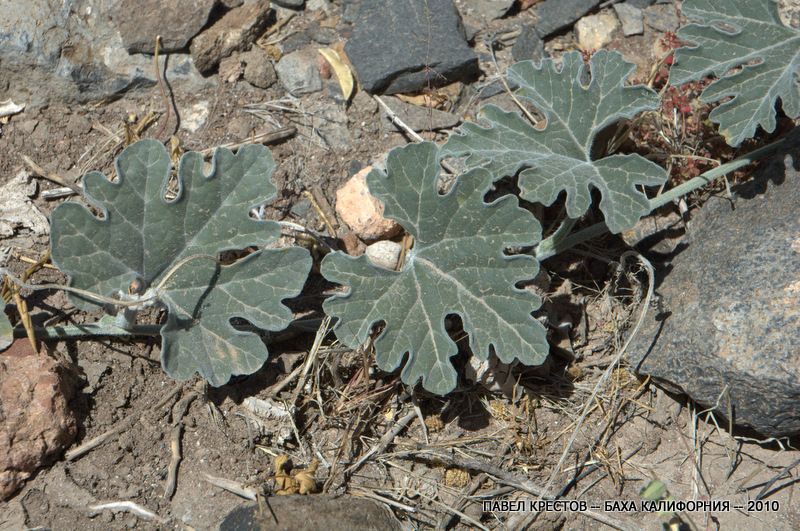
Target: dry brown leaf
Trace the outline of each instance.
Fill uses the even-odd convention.
[[[399,94],[395,96],[405,102],[410,104],[449,111],[453,106],[461,91],[462,87],[461,83],[457,82],[428,92],[419,94]]]
[[[353,93],[354,89],[354,80],[352,72],[348,65],[342,60],[338,52],[331,48],[321,48],[318,51],[330,65],[338,80],[344,99],[349,100]]]

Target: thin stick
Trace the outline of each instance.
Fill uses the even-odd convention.
[[[484,531],[489,531],[488,528],[469,516],[460,511],[441,502],[418,491],[417,490],[416,494],[425,499],[441,507],[452,514],[458,516],[459,518],[475,527]]]
[[[356,470],[373,455],[381,453],[386,449],[399,434],[416,416],[416,411],[412,411],[407,414],[396,422],[393,427],[382,436],[379,442],[375,445],[354,464],[345,470],[345,474],[351,473]]]
[[[476,477],[458,499],[455,507],[460,510],[464,508],[465,503],[469,497],[474,495],[480,488],[489,476],[488,474],[482,472]],[[448,514],[436,525],[436,531],[443,531],[449,528],[455,519],[455,514]]]
[[[378,501],[387,505],[393,506],[404,511],[411,513],[416,513],[417,509],[411,506],[397,502],[391,499],[381,496],[376,493],[364,490],[355,490],[351,493],[355,496],[360,496],[372,499]]]
[[[89,509],[91,515],[95,515],[105,510],[109,510],[119,512],[127,512],[133,514],[138,517],[148,521],[156,521],[160,523],[166,522],[165,520],[153,512],[146,509],[132,501],[123,501],[119,502],[112,502],[90,506]]]
[[[318,199],[318,196],[312,191],[306,190],[302,193],[309,201],[317,214],[322,220],[332,238],[336,238],[337,236],[335,229],[328,215]]]
[[[275,396],[278,394],[302,372],[304,368],[304,364],[301,363],[288,375],[280,382],[269,388],[269,396]]]
[[[533,125],[538,125],[539,121],[518,99],[509,86],[504,75],[500,74],[498,65],[496,60],[496,56],[493,44],[493,42],[489,42],[489,47],[493,63],[505,90],[517,106],[525,115]]]
[[[295,127],[291,126],[254,135],[243,141],[224,144],[200,151],[201,154],[205,156],[212,154],[216,149],[223,148],[234,150],[247,144],[255,143],[266,144],[272,144],[294,136],[297,131]]]
[[[34,174],[58,184],[63,187],[69,188],[73,193],[80,195],[83,193],[81,188],[73,183],[69,182],[58,174],[44,170],[41,166],[36,163],[29,157],[25,155],[20,155],[23,161]]]
[[[756,501],[760,500],[765,497],[771,487],[779,480],[784,476],[793,468],[800,465],[800,459],[798,459],[793,462],[785,467],[776,475],[770,480],[769,480],[758,494],[755,499]]]
[[[326,315],[323,319],[316,333],[315,338],[306,360],[302,367],[302,372],[295,388],[293,396],[290,402],[292,405],[296,404],[299,395],[305,385],[305,382],[312,366],[316,361],[322,342],[327,335],[330,329],[331,317]]]
[[[253,501],[257,501],[257,495],[256,491],[244,487],[240,484],[234,481],[219,477],[213,476],[208,474],[204,474],[206,481],[220,488],[243,498]]]
[[[174,494],[177,483],[177,474],[182,458],[181,440],[183,428],[183,419],[190,405],[198,396],[197,392],[191,392],[178,402],[177,408],[170,439],[171,459],[168,468],[168,475],[165,487],[164,498],[171,499]]]
[[[373,97],[386,113],[390,120],[408,134],[413,139],[417,142],[422,142],[425,140],[410,127],[402,121],[392,109],[377,95],[373,95]]]
[[[172,430],[170,438],[171,459],[168,468],[168,474],[164,494],[164,499],[171,499],[176,489],[178,468],[182,458],[181,445],[181,439],[183,424],[179,422]]]

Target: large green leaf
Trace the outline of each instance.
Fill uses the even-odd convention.
[[[591,188],[599,189],[602,196],[600,207],[610,231],[617,233],[629,228],[650,211],[649,201],[637,185],[657,185],[666,181],[666,173],[662,168],[638,155],[613,155],[592,161],[592,148],[597,134],[606,127],[625,118],[630,118],[643,111],[658,108],[658,94],[643,86],[628,87],[623,84],[635,66],[624,61],[619,53],[600,51],[592,57],[588,69],[578,52],[565,54],[560,70],[550,58],[538,66],[531,61],[520,62],[509,68],[508,77],[518,87],[517,96],[530,102],[547,118],[546,128],[536,128],[518,113],[504,111],[493,105],[484,106],[480,114],[485,127],[466,122],[457,134],[451,136],[443,149],[446,155],[465,156],[468,167],[482,166],[489,170],[494,181],[520,172],[519,185],[523,199],[550,205],[562,191],[567,193],[566,205],[568,216],[578,219],[591,205]]]
[[[528,255],[507,256],[503,250],[510,246],[530,246],[540,241],[540,225],[529,212],[518,207],[516,198],[507,196],[487,205],[483,199],[493,179],[486,169],[477,169],[459,177],[453,189],[446,195],[438,194],[439,150],[433,143],[422,143],[392,150],[387,159],[387,173],[373,171],[366,177],[369,190],[385,204],[385,215],[401,224],[414,238],[414,248],[409,252],[401,271],[391,271],[372,265],[365,256],[354,258],[339,252],[328,254],[320,267],[326,279],[349,287],[347,293],[329,298],[324,303],[325,312],[339,319],[335,329],[337,337],[345,344],[354,348],[364,343],[375,324],[383,320],[386,325],[374,344],[377,363],[383,370],[395,370],[408,355],[401,377],[406,383],[414,384],[421,378],[425,389],[442,395],[453,389],[456,383],[456,373],[449,359],[458,352],[445,327],[445,316],[457,313],[462,319],[474,355],[486,360],[492,347],[501,361],[510,362],[515,358],[528,365],[542,363],[548,351],[544,327],[530,315],[542,302],[533,294],[515,287],[515,283],[533,278],[538,270],[538,263]]]
[[[275,166],[269,151],[263,146],[244,146],[235,154],[225,149],[216,150],[209,175],[204,175],[202,155],[192,152],[183,155],[177,173],[178,195],[172,200],[164,199],[170,177],[170,158],[161,142],[145,139],[126,148],[116,161],[118,179],[113,183],[97,172],[84,176],[85,196],[101,210],[100,219],[79,203],[65,203],[52,212],[51,247],[53,262],[70,277],[70,285],[108,297],[125,298],[133,281],[139,282],[143,291],[164,284],[156,294],[170,314],[163,328],[162,361],[166,372],[177,378],[187,378],[197,371],[214,385],[225,384],[233,374],[249,374],[261,366],[269,354],[256,333],[236,331],[229,322],[232,317],[242,318],[265,330],[281,330],[289,324],[292,315],[280,300],[299,294],[312,263],[309,254],[302,249],[262,250],[233,265],[221,266],[215,261],[220,252],[273,243],[280,231],[276,223],[251,219],[249,209],[272,199],[276,190],[270,178]],[[90,298],[72,297],[78,307],[89,309],[96,305]]]
[[[715,102],[734,96],[710,112],[710,119],[719,124],[723,135],[731,146],[737,146],[744,140],[753,136],[759,124],[766,132],[775,131],[775,103],[780,97],[785,114],[795,119],[800,113],[800,88],[798,84],[798,68],[800,64],[800,31],[783,25],[780,20],[777,3],[773,0],[685,0],[682,5],[683,14],[698,23],[687,25],[679,30],[678,37],[696,46],[677,49],[670,75],[671,84],[678,85],[713,74],[717,79],[702,92],[701,101]]]

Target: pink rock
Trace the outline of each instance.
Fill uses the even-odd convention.
[[[372,168],[368,166],[349,179],[336,193],[336,211],[339,216],[351,229],[357,235],[365,241],[371,241],[388,238],[400,232],[400,227],[395,221],[383,218],[384,205],[369,193],[366,181],[366,176]]]
[[[73,441],[77,431],[76,420],[68,406],[74,387],[64,368],[51,358],[34,352],[27,339],[17,339],[8,350],[0,353],[0,501],[10,497],[35,470],[57,455]]]

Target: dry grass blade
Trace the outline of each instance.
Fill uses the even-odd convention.
[[[386,449],[399,434],[417,415],[416,411],[411,411],[397,421],[381,438],[379,442],[375,445],[356,462],[348,468],[345,472],[347,474],[351,473],[359,468],[372,456],[383,453]]]
[[[112,502],[90,506],[89,509],[91,515],[95,515],[105,510],[109,510],[117,512],[127,512],[147,521],[154,521],[159,523],[163,523],[166,521],[155,513],[144,508],[132,501],[123,501],[119,502]]]
[[[209,474],[205,474],[205,480],[209,483],[222,489],[248,500],[255,501],[257,500],[257,492],[251,489],[246,488],[234,481],[219,477],[213,476]]]

